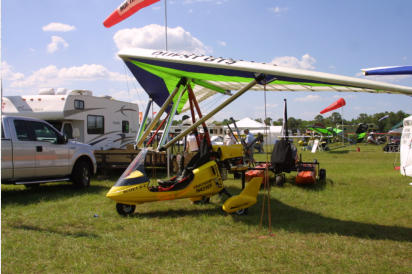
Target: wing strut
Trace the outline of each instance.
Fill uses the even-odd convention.
[[[140,139],[142,132],[143,134],[146,125],[149,112],[150,109],[153,102],[153,99],[151,98],[149,98],[146,108],[144,116],[142,120],[142,122],[139,128],[138,132],[136,136],[135,144],[137,144],[141,138]]]
[[[198,114],[199,119],[203,118],[202,117],[202,114],[200,108],[196,99],[193,91],[190,85],[187,85],[189,96],[189,100],[191,100],[191,106],[193,101],[194,108],[195,107]],[[202,123],[202,124],[206,140],[209,146],[211,146],[211,142],[209,132],[205,122]],[[199,142],[199,146],[200,148],[200,144]]]
[[[137,144],[136,143],[136,147],[140,147],[145,139],[149,134],[156,124],[160,119],[161,115],[165,112],[166,109],[170,104],[177,93],[180,89],[183,84],[183,86],[186,84],[187,80],[186,78],[181,78],[180,80],[173,91],[169,96],[156,115],[153,120],[140,138]]]
[[[230,97],[217,107],[195,123],[177,136],[162,147],[161,150],[164,150],[171,146],[189,133],[195,128],[209,119],[214,115],[231,103],[250,89],[254,86],[265,77],[264,74],[259,74],[257,77],[248,84],[241,89],[235,94]]]
[[[186,90],[184,89],[179,89],[178,98],[174,104],[169,114],[170,114],[168,121],[165,127],[158,146],[158,150],[161,146],[163,146],[167,139],[169,133],[170,127],[174,118],[175,113],[176,115],[177,108],[181,100],[182,96]]]

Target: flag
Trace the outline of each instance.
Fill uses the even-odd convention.
[[[161,0],[126,0],[110,15],[109,15],[103,23],[105,27],[109,28],[110,27],[122,21],[141,9],[157,2]]]

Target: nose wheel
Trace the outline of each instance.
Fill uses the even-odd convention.
[[[119,214],[123,216],[129,216],[134,213],[136,206],[134,205],[130,205],[118,203],[116,205],[116,209]]]

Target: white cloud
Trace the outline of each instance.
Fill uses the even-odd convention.
[[[123,29],[116,32],[113,38],[118,49],[131,48],[138,48],[161,49],[165,49],[165,30],[164,26],[153,24],[141,28]],[[200,54],[204,54],[210,51],[203,43],[189,32],[184,30],[181,26],[173,28],[168,27],[167,31],[168,37],[168,49],[176,51],[185,51]]]
[[[274,64],[281,66],[300,69],[312,69],[316,68],[312,64],[316,63],[316,59],[307,54],[303,55],[300,61],[297,57],[289,56],[277,57],[270,62]]]
[[[285,12],[289,9],[287,8],[282,8],[277,6],[275,7],[269,8],[270,11],[276,14],[283,13],[281,12]]]
[[[114,98],[118,100],[125,101],[131,101],[131,102],[139,104],[143,104],[147,103],[147,99],[148,99],[145,91],[141,88],[133,88],[129,90],[125,90],[117,91],[119,90],[114,91],[110,91],[109,94]]]
[[[227,45],[228,44],[224,41],[218,41],[218,44],[223,47],[226,47]]]
[[[299,97],[295,99],[294,100],[294,101],[301,102],[310,102],[319,101],[321,98],[322,97],[318,95],[314,95],[311,94],[307,95],[303,97]]]
[[[53,36],[51,37],[51,41],[47,46],[47,50],[49,53],[53,53],[57,51],[60,47],[66,48],[69,46],[67,42],[62,38],[58,36]]]
[[[84,65],[58,69],[56,66],[52,65],[39,69],[26,78],[22,74],[14,79],[10,79],[10,87],[15,88],[37,88],[46,86],[49,87],[63,86],[74,81],[93,81],[100,80],[121,81],[132,80],[129,76],[115,72],[110,71],[102,65],[92,64],[86,64]]]
[[[47,25],[42,27],[42,30],[46,32],[46,31],[51,32],[65,32],[72,31],[76,29],[75,26],[73,26],[61,23],[52,22]]]
[[[24,78],[24,74],[16,72],[14,72],[12,68],[7,62],[3,61],[1,64],[1,78],[7,80],[14,81],[18,81]]]

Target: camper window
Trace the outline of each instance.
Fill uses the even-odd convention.
[[[84,101],[82,100],[74,100],[74,108],[77,109],[84,109]]]
[[[129,121],[122,121],[122,133],[129,133]]]
[[[90,134],[104,134],[104,116],[92,115],[88,115],[87,118],[87,133]]]

